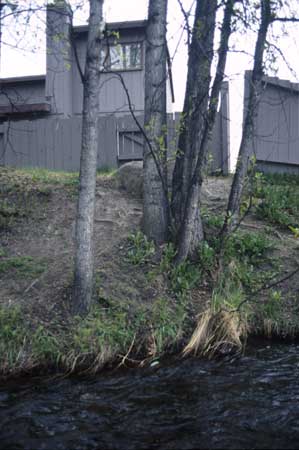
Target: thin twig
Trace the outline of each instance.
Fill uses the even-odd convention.
[[[125,362],[128,358],[128,356],[131,352],[135,342],[136,335],[135,333],[131,344],[128,351],[127,352],[122,358],[121,362],[117,365],[116,369],[118,369],[122,366],[123,366]]]
[[[257,302],[257,300],[252,300],[252,297],[255,296],[265,290],[268,290],[288,280],[298,273],[299,271],[299,265],[296,269],[283,278],[280,279],[270,284],[263,285],[263,286],[256,290],[250,293],[250,295],[238,305],[238,307],[234,310],[231,312],[238,312],[242,306],[246,303],[250,301]]]

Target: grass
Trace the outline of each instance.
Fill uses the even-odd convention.
[[[79,182],[79,172],[50,171],[40,168],[29,168],[19,169],[3,167],[0,170],[0,230],[5,231],[9,231],[21,220],[34,214],[36,219],[43,216],[42,210],[50,198],[54,189],[62,189],[68,194],[72,196],[77,193]],[[111,178],[115,173],[114,169],[104,168],[97,171],[98,178],[103,179]]]
[[[169,287],[172,297],[177,299],[177,303],[174,309],[169,310],[170,299],[158,302],[152,311],[156,311],[153,322],[159,328],[153,332],[155,347],[159,353],[170,342],[183,341],[189,329],[192,294],[203,285],[210,285],[211,304],[204,312],[200,314],[197,326],[183,352],[184,355],[192,354],[211,357],[218,353],[234,349],[236,351],[242,348],[241,338],[245,338],[253,315],[251,304],[245,301],[248,294],[252,291],[261,287],[269,278],[273,277],[274,265],[270,258],[270,254],[273,243],[264,232],[250,232],[238,231],[227,241],[223,250],[222,261],[222,267],[220,271],[218,258],[219,244],[214,232],[210,234],[210,239],[203,242],[199,249],[197,262],[191,262],[187,261],[179,265],[174,265],[175,250],[172,244],[168,244],[164,247],[160,261],[151,273],[157,273],[162,274]],[[146,271],[146,257],[152,256],[153,244],[148,242],[139,232],[138,239],[133,240],[130,250],[135,255],[140,253],[138,260],[131,260],[132,264],[145,264]],[[221,220],[209,221],[209,226],[213,228],[221,226]],[[267,269],[257,270],[262,266],[268,265]]]
[[[250,232],[237,230],[227,241],[222,249],[220,261],[219,256],[220,249],[216,231],[221,228],[221,219],[213,220],[208,219],[205,224],[215,231],[206,233],[209,238],[203,242],[199,250],[199,263],[203,281],[210,284],[211,303],[199,316],[196,328],[183,352],[184,355],[193,354],[210,358],[228,351],[240,351],[249,332],[256,334],[262,327],[265,335],[279,333],[281,329],[280,321],[285,307],[279,296],[269,292],[265,300],[260,293],[258,300],[255,292],[261,292],[270,280],[276,279],[279,273],[279,265],[272,255],[274,243],[264,231]],[[299,331],[299,322],[293,326]]]
[[[149,241],[145,235],[141,231],[137,231],[139,232],[130,234],[128,238],[129,248],[127,253],[127,257],[129,262],[134,265],[140,265],[145,263],[149,261],[155,254],[155,247],[152,241]]]
[[[253,195],[258,200],[256,208],[256,214],[258,217],[283,228],[298,227],[299,223],[299,176],[291,175],[270,175],[256,174],[253,186]]]
[[[33,317],[19,307],[1,305],[0,310],[0,374],[4,375],[42,368],[53,367],[66,373],[94,373],[107,366],[128,365],[142,365],[162,356],[185,348],[184,355],[193,354],[209,357],[232,350],[239,351],[247,333],[261,333],[268,336],[289,334],[294,335],[299,332],[298,308],[290,310],[283,290],[275,289],[260,291],[269,281],[277,279],[279,269],[278,262],[273,259],[274,240],[266,227],[262,231],[250,232],[239,230],[226,241],[219,260],[220,244],[217,236],[223,222],[222,214],[212,215],[206,210],[204,214],[205,240],[200,247],[195,261],[187,261],[179,265],[174,264],[175,248],[171,243],[157,249],[140,231],[130,235],[126,244],[127,254],[120,253],[128,278],[133,277],[139,267],[145,287],[152,287],[153,296],[144,301],[126,291],[120,301],[99,295],[92,310],[85,318],[71,318],[66,313],[58,327],[51,319],[49,324],[43,323],[43,317]],[[14,170],[2,169],[0,173],[1,183],[0,215],[9,221],[26,219],[29,210],[26,204],[26,198],[47,199],[56,188],[75,190],[78,184],[78,175],[61,172],[50,172],[38,169]],[[255,212],[276,225],[298,229],[296,200],[293,196],[299,186],[298,179],[272,178],[260,176],[255,179]],[[4,247],[0,247],[0,276],[36,277],[48,268],[44,259],[28,256],[12,256]],[[272,197],[275,199],[272,213],[265,207]],[[283,224],[276,219],[283,211],[287,218]],[[106,170],[97,175],[101,177],[114,176]],[[299,297],[293,299],[293,305],[298,304]],[[34,208],[38,205],[33,202],[30,207]]]
[[[5,253],[0,260],[0,274],[7,274],[13,272],[17,274],[18,276],[27,278],[29,277],[33,277],[37,276],[45,271],[47,267],[46,262],[41,258],[34,258],[30,256],[25,256],[5,257]]]
[[[10,373],[19,373],[45,367],[52,367],[67,373],[95,373],[109,365],[123,364],[132,362],[136,365],[141,365],[174,350],[183,335],[186,316],[185,306],[177,302],[170,303],[165,299],[159,298],[151,305],[146,306],[127,302],[121,304],[109,300],[109,307],[98,302],[84,319],[80,317],[68,321],[64,327],[54,328],[34,324],[31,319],[25,321],[21,308],[10,306],[0,306],[0,374],[4,376]]]
[[[16,192],[23,188],[26,192],[35,191],[46,192],[44,193],[50,192],[48,187],[59,186],[78,186],[78,173],[72,173],[60,171],[51,171],[39,168],[27,168],[21,169],[5,168],[1,168],[0,176],[1,182],[6,188],[6,192],[12,190]]]
[[[0,309],[0,364],[1,372],[4,373],[16,372],[21,367],[27,364],[27,359],[25,354],[26,336],[28,332],[24,323],[20,307],[1,307]]]
[[[183,355],[187,356],[191,354],[195,356],[202,356],[212,358],[220,353],[226,353],[232,350],[240,352],[243,347],[241,337],[245,335],[244,323],[240,321],[238,314],[235,312],[231,312],[220,310],[215,312],[212,308],[208,308],[200,317],[196,328],[192,335],[190,340],[183,350]]]
[[[2,167],[0,171],[0,176],[2,187],[5,185],[5,191],[13,190],[15,191],[21,188],[25,188],[27,191],[30,190],[39,188],[43,193],[42,186],[44,186],[44,192],[49,192],[49,187],[77,187],[79,183],[79,172],[53,171],[41,168],[27,168],[19,169]],[[99,177],[112,177],[117,170],[106,167],[98,170],[96,175]]]
[[[102,168],[97,170],[97,176],[100,177],[112,177],[116,174],[117,170],[117,169],[109,167],[102,167]]]

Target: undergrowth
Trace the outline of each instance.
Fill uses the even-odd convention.
[[[126,247],[125,264],[133,274],[139,268],[149,286],[156,279],[162,279],[166,288],[162,294],[143,302],[125,298],[121,301],[101,297],[98,292],[95,304],[89,314],[84,318],[69,319],[58,330],[50,326],[36,325],[31,318],[24,319],[21,307],[0,306],[0,370],[2,374],[34,369],[39,366],[52,366],[67,373],[80,372],[94,373],[108,365],[141,365],[165,354],[176,351],[185,345],[185,354],[194,353],[210,357],[233,348],[239,350],[248,332],[269,335],[294,334],[299,331],[299,324],[294,320],[290,320],[286,311],[284,293],[278,288],[266,288],[277,279],[280,269],[280,262],[273,257],[274,241],[266,227],[261,231],[248,232],[240,229],[221,244],[219,235],[223,222],[223,214],[216,215],[203,211],[205,239],[198,249],[196,259],[175,265],[176,248],[171,243],[158,248],[139,231],[129,236]],[[297,178],[272,177],[256,175],[252,191],[254,212],[260,217],[280,226],[297,231],[299,215],[299,183]],[[7,182],[1,192],[10,200],[0,200],[0,218],[7,227],[20,218],[28,215],[28,208],[20,208],[16,200],[26,198],[27,193],[35,192],[36,198],[47,198],[51,193],[51,186],[77,187],[79,174],[50,173],[40,170],[4,171],[0,172]],[[8,257],[5,247],[0,247],[0,275],[8,275],[13,271],[20,276],[36,276],[46,269],[45,261],[27,256]],[[193,334],[194,324],[198,318],[197,325]],[[199,297],[198,303],[193,301]]]
[[[4,252],[2,256],[0,252],[0,274],[4,275],[12,272],[13,270],[18,276],[25,277],[33,277],[38,275],[44,272],[47,267],[46,263],[43,259],[39,258],[34,258],[30,256],[22,256],[6,257]]]
[[[253,195],[258,201],[255,210],[258,217],[276,225],[286,228],[299,226],[299,176],[291,175],[264,175],[260,173],[256,173],[253,182]]]

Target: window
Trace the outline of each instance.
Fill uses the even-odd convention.
[[[112,45],[108,48],[102,49],[101,54],[102,66],[102,70],[107,71],[120,71],[141,69],[142,61],[142,43],[132,43],[130,44],[124,44]]]

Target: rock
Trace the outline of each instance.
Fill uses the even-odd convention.
[[[143,161],[133,161],[135,162],[130,162],[123,165],[119,168],[115,175],[120,189],[124,189],[125,191],[138,198],[142,198],[143,194]]]

